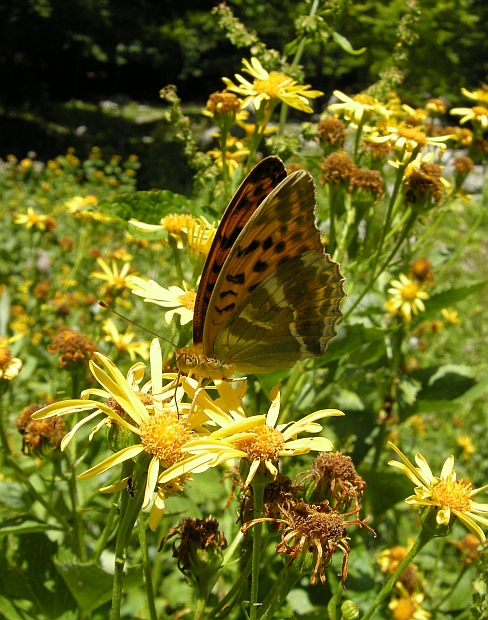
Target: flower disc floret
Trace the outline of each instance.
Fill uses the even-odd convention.
[[[254,436],[236,442],[235,447],[247,453],[251,460],[270,461],[277,461],[280,453],[285,446],[285,442],[281,433],[275,429],[267,425],[262,425],[254,429]]]
[[[146,420],[143,420],[139,428],[141,442],[146,452],[154,456],[159,460],[161,464],[167,467],[181,460],[184,455],[179,448],[192,438],[192,434],[188,429],[186,422],[183,417],[179,418],[177,414],[173,415],[157,414],[149,416]]]

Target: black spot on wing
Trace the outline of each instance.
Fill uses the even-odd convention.
[[[262,245],[263,249],[264,250],[266,251],[267,250],[273,246],[273,240],[271,236],[270,236],[266,238]]]
[[[223,299],[228,296],[237,296],[237,294],[234,290],[230,289],[228,289],[228,290],[220,292],[219,295],[220,298]]]
[[[279,254],[286,250],[286,242],[282,240],[283,241],[279,241],[274,247],[274,252],[278,254]]]
[[[246,247],[240,247],[237,252],[238,257],[240,257],[244,255],[247,255],[255,251],[260,245],[260,241],[256,239],[255,239]]]
[[[216,312],[220,314],[221,316],[223,313],[232,312],[235,308],[236,304],[234,303],[232,303],[222,308],[220,308],[217,306],[214,307]]]
[[[233,274],[228,274],[225,276],[227,281],[228,281],[235,284],[243,284],[245,281],[245,274],[243,273],[238,273],[240,274],[231,275]]]
[[[260,273],[264,271],[268,268],[268,264],[267,262],[258,260],[253,266],[253,271],[257,273]]]

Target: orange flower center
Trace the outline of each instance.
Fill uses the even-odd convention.
[[[408,301],[412,301],[416,299],[420,288],[418,285],[413,282],[404,285],[401,290],[401,295],[404,300]]]
[[[471,508],[470,492],[471,486],[458,481],[442,480],[435,487],[431,497],[441,505],[460,512],[468,512]]]
[[[263,80],[257,79],[254,80],[253,85],[257,94],[265,94],[272,98],[277,98],[282,94],[284,87],[291,83],[291,79],[282,73],[272,71],[269,75],[268,79]]]
[[[266,425],[262,425],[253,429],[254,436],[236,442],[236,447],[241,450],[247,453],[252,460],[269,461],[274,462],[278,460],[279,454],[286,444],[281,433],[270,426]]]
[[[183,307],[189,310],[193,311],[195,303],[196,295],[195,291],[192,289],[179,296],[178,296],[177,300]]]
[[[478,117],[484,116],[488,116],[488,110],[486,107],[480,106],[474,106],[472,109],[473,113]]]
[[[421,132],[417,130],[413,129],[406,128],[402,128],[398,130],[398,135],[410,141],[415,142],[419,145],[423,146],[427,143],[427,139],[425,135]]]
[[[145,451],[159,459],[163,466],[167,467],[182,460],[185,455],[180,451],[181,446],[191,439],[192,435],[183,419],[173,414],[156,414],[150,416],[140,424],[141,438],[141,443],[143,444]]]

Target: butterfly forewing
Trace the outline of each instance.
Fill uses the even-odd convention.
[[[286,170],[282,161],[276,157],[268,157],[257,164],[242,183],[228,206],[219,225],[205,264],[198,290],[194,308],[193,331],[193,341],[196,345],[203,341],[204,324],[208,317],[208,306],[216,283],[223,266],[235,242],[251,217],[262,202],[286,177]]]
[[[231,250],[218,279],[208,308],[204,331],[204,350],[207,357],[215,357],[214,342],[220,330],[256,289],[283,264],[307,251],[314,251],[323,255],[323,247],[318,230],[315,225],[315,190],[312,177],[306,171],[298,171],[286,178],[263,202],[246,225]]]

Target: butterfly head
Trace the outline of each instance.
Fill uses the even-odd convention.
[[[198,344],[176,350],[176,363],[177,367],[182,374],[193,377],[198,380],[203,379],[221,380],[231,378],[235,371],[232,365],[226,364],[214,359],[207,358],[204,353],[202,344]]]

